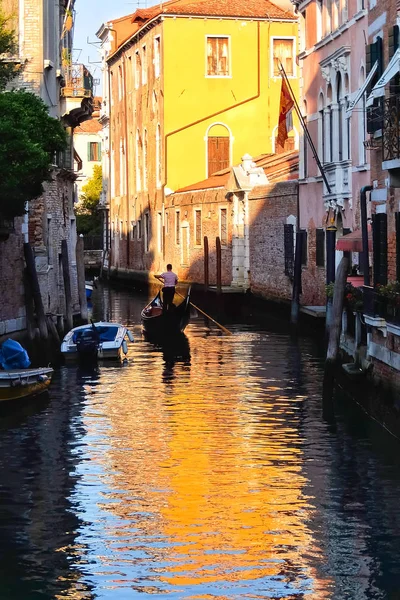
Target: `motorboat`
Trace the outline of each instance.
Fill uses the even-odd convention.
[[[49,367],[29,368],[31,364],[27,351],[15,340],[9,338],[0,345],[0,402],[24,398],[42,393],[47,389],[51,382],[52,377],[54,370]]]
[[[133,343],[134,339],[132,332],[120,323],[98,321],[76,327],[69,331],[64,338],[61,345],[61,352],[66,359],[100,360],[105,359],[120,359],[128,353],[128,341]]]
[[[0,402],[20,399],[34,396],[46,391],[50,384],[54,371],[51,367],[44,367],[42,368],[15,369],[9,370],[0,370]]]

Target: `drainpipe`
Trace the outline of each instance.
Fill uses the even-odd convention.
[[[360,202],[361,220],[362,242],[363,251],[362,254],[362,262],[364,277],[364,286],[370,286],[369,259],[368,227],[367,222],[367,209],[366,196],[367,192],[371,192],[373,188],[370,184],[362,187],[360,191]]]

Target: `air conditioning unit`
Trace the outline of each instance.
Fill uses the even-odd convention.
[[[54,63],[49,59],[44,59],[44,69],[52,69],[54,67]]]

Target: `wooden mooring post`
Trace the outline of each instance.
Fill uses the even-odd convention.
[[[208,237],[204,235],[203,245],[204,243],[204,291],[208,293],[209,283],[209,252]]]
[[[71,287],[69,265],[69,261],[67,240],[61,240],[61,254],[63,274],[64,285],[65,295],[66,317],[66,325],[68,331],[72,329],[73,325],[73,319],[72,300]]]
[[[221,294],[222,288],[222,278],[221,274],[222,270],[221,259],[221,242],[219,237],[217,237],[216,240],[216,280],[217,294]]]
[[[328,342],[325,367],[324,382],[324,394],[332,394],[335,369],[338,358],[342,319],[345,289],[348,269],[348,257],[343,257],[339,265],[336,275],[332,306],[331,318],[328,331]]]
[[[77,268],[78,290],[80,306],[80,311],[81,319],[87,322],[88,318],[88,313],[86,293],[85,284],[85,276],[84,253],[84,239],[82,235],[80,235],[77,240],[76,247],[76,260]]]
[[[41,340],[47,340],[48,336],[48,331],[42,298],[36,269],[35,260],[32,248],[29,242],[25,242],[23,246],[26,266],[26,272],[29,283],[29,286],[32,292]]]

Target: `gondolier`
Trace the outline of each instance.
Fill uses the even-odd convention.
[[[155,278],[159,280],[163,283],[163,312],[168,312],[173,305],[173,301],[175,293],[175,287],[178,282],[178,278],[176,274],[172,271],[172,264],[167,264],[167,271],[159,275],[155,275]]]

